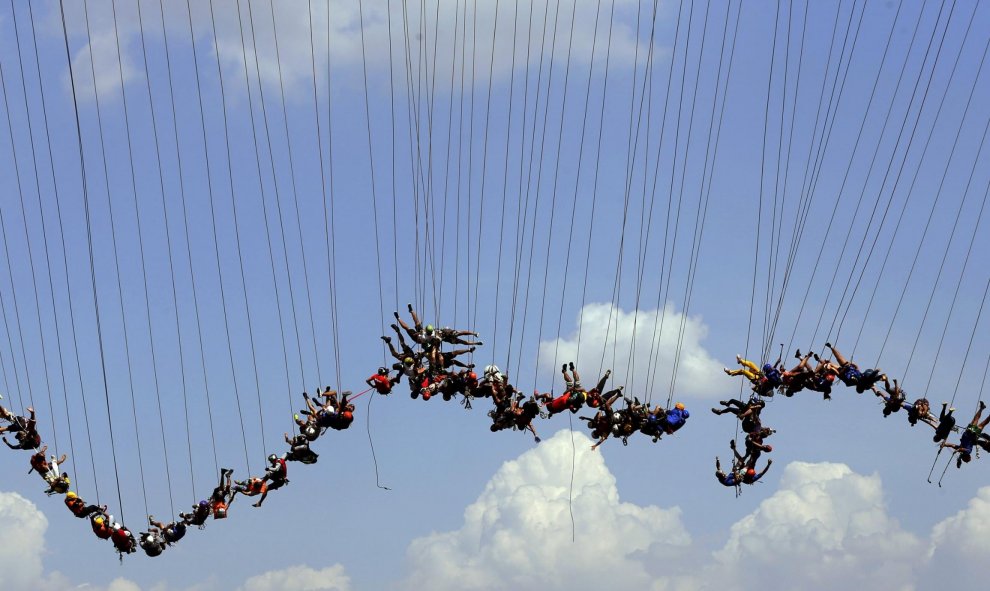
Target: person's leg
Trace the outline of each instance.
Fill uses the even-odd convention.
[[[833,346],[829,343],[826,343],[826,347],[827,347],[831,350],[833,355],[835,359],[839,365],[844,365],[850,362]]]
[[[746,359],[741,358],[737,358],[740,365],[741,365],[755,373],[760,373],[761,369],[758,365],[751,361]]]
[[[598,382],[594,388],[599,392],[604,392],[605,387],[612,371],[608,369]]]
[[[975,426],[979,426],[982,413],[986,406],[984,402],[980,401],[976,412],[970,424],[970,425]]]

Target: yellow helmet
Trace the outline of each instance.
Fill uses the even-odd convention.
[[[679,402],[675,404],[675,408],[679,410],[683,410],[685,409],[685,405],[683,403]]]
[[[101,526],[104,525],[104,520],[102,517],[98,517],[94,519],[94,523]]]
[[[78,497],[77,496],[76,493],[72,491],[68,491],[66,494],[66,497],[70,499],[74,499]]]

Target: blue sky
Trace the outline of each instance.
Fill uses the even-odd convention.
[[[935,453],[926,427],[910,428],[899,414],[884,420],[874,399],[842,390],[829,403],[805,395],[768,404],[776,464],[764,482],[737,499],[711,479],[712,455],[726,456],[735,425],[704,410],[740,387],[718,371],[738,354],[835,345],[901,378],[909,396],[952,401],[967,421],[981,393],[990,346],[980,308],[988,278],[986,221],[981,216],[990,178],[981,144],[990,116],[985,56],[990,12],[974,1],[861,3],[787,3],[659,2],[654,25],[652,3],[485,2],[438,1],[402,10],[401,3],[334,1],[309,4],[219,1],[204,3],[93,0],[66,4],[65,13],[80,117],[104,361],[97,336],[74,108],[58,3],[14,3],[0,10],[5,95],[2,146],[4,266],[0,270],[5,325],[0,347],[5,401],[18,410],[33,399],[46,435],[55,432],[82,496],[117,506],[117,475],[126,523],[137,530],[146,510],[161,518],[206,496],[215,483],[214,443],[219,464],[259,471],[266,453],[278,450],[302,391],[324,383],[358,391],[383,358],[379,339],[394,310],[414,301],[429,322],[476,328],[485,342],[473,361],[500,364],[521,390],[560,388],[556,367],[574,357],[588,382],[605,367],[640,398],[683,400],[694,413],[687,428],[659,444],[609,442],[598,460],[581,453],[589,504],[574,517],[591,537],[612,510],[646,525],[632,533],[651,553],[666,527],[680,532],[678,555],[697,574],[644,572],[657,588],[725,586],[717,567],[747,557],[734,543],[741,530],[773,538],[772,515],[807,524],[808,514],[776,510],[816,486],[843,500],[825,520],[866,519],[910,550],[929,546],[931,570],[945,564],[960,510],[981,519],[986,480],[980,462],[949,472],[943,489],[924,482]],[[534,446],[526,435],[488,432],[484,409],[407,399],[401,387],[388,399],[362,397],[354,427],[319,440],[320,463],[292,468],[291,486],[273,494],[261,511],[237,504],[231,519],[190,535],[158,561],[131,557],[122,565],[28,475],[22,455],[2,454],[8,485],[48,515],[45,526],[15,497],[3,506],[22,513],[44,563],[23,580],[107,586],[118,575],[145,588],[280,588],[250,577],[303,564],[341,588],[403,587],[418,578],[449,586],[464,578],[427,560],[454,531],[470,538],[474,507],[494,515],[474,554],[492,553],[486,568],[523,568],[499,557],[497,539],[570,537],[555,504],[570,475],[562,437]],[[534,489],[545,496],[545,512],[510,511],[519,501]],[[805,587],[785,554],[763,567]],[[790,242],[800,204],[810,204],[801,240]],[[704,202],[703,231],[691,276],[696,218]],[[548,436],[570,425],[558,417],[537,427]],[[909,569],[904,585],[923,585],[927,572]],[[376,489],[369,423],[382,483],[393,490]],[[543,474],[519,473],[512,466],[543,462]],[[478,588],[510,586],[495,573]]]

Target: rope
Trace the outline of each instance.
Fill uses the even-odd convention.
[[[111,7],[113,16],[115,44],[117,52],[118,72],[124,114],[125,134],[127,139],[128,157],[128,165],[130,173],[132,194],[134,201],[136,224],[139,248],[141,273],[147,323],[149,338],[154,390],[158,410],[165,464],[165,472],[169,496],[171,514],[175,516],[175,506],[173,498],[169,457],[164,422],[164,415],[161,404],[160,387],[157,365],[158,356],[156,351],[153,326],[151,319],[151,309],[149,293],[143,231],[141,220],[134,160],[129,111],[122,67],[123,56],[121,52],[116,11],[116,1],[112,0]]]
[[[59,0],[59,5],[66,59],[68,64],[70,85],[73,102],[73,109],[77,143],[81,174],[81,186],[84,204],[86,230],[88,250],[88,258],[92,292],[93,297],[103,386],[107,408],[107,416],[118,501],[122,520],[124,520],[124,509],[122,499],[112,417],[110,407],[109,390],[103,340],[95,273],[95,262],[94,258],[89,197],[77,94],[68,37],[64,7],[64,0]]]
[[[155,115],[154,100],[149,76],[145,76],[154,141],[153,145],[156,159],[167,250],[168,256],[166,256],[172,297],[172,302],[175,312],[175,331],[178,347],[179,368],[185,424],[185,428],[192,497],[195,498],[196,490],[192,451],[191,435],[189,426],[188,389],[183,352],[182,337],[178,308],[178,299],[172,255],[171,233],[166,202],[164,180],[164,170],[161,157],[157,119]],[[139,0],[137,4],[139,32],[145,71],[150,72],[144,29],[143,11]],[[155,371],[157,395],[157,370]],[[163,440],[164,447],[164,426],[162,426]],[[149,328],[150,326],[150,304],[149,307]],[[161,415],[160,400],[159,396],[159,412]],[[123,88],[123,79],[120,84]]]
[[[197,100],[204,153],[204,163],[206,168],[208,203],[210,211],[210,221],[213,239],[214,251],[216,258],[219,289],[226,338],[228,357],[230,362],[232,383],[241,431],[245,463],[248,473],[251,473],[249,456],[243,414],[236,377],[227,314],[226,298],[223,282],[222,264],[220,264],[219,241],[217,236],[211,161],[207,138],[202,88],[199,73],[199,63],[192,20],[191,0],[186,0],[190,43],[192,49],[197,93]],[[189,218],[186,214],[186,228],[188,233]],[[185,203],[183,199],[184,211],[187,215]],[[204,359],[204,380],[206,374]]]
[[[34,17],[33,6],[28,4],[36,69],[39,83],[40,104],[48,154],[59,232],[64,274],[66,278],[66,291],[74,355],[80,395],[83,409],[85,427],[95,491],[98,505],[101,499],[95,466],[95,456],[93,450],[88,408],[82,376],[78,337],[75,322],[75,315],[72,303],[74,301],[68,269],[68,254],[65,244],[61,205],[64,199],[60,199],[58,184],[55,173],[50,129],[47,113],[47,103],[43,79],[40,68],[40,61]],[[80,470],[76,469],[76,489],[81,489],[78,476]],[[56,330],[60,350],[61,338]],[[70,429],[70,447],[72,447],[72,437]],[[53,309],[58,309],[55,305],[53,295]],[[63,386],[67,382],[63,376]]]

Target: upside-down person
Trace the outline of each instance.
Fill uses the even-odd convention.
[[[135,538],[128,528],[121,524],[117,523],[113,523],[111,527],[112,532],[110,538],[121,559],[126,554],[135,553],[137,544]]]
[[[276,490],[289,483],[287,476],[287,465],[286,458],[273,454],[268,455],[268,466],[263,478],[269,482],[269,490]]]
[[[763,428],[747,435],[745,439],[745,454],[739,454],[737,449],[735,440],[730,440],[730,448],[732,449],[737,461],[748,468],[754,468],[762,453],[767,453],[772,452],[772,446],[768,444],[764,443],[765,438],[771,435],[774,431],[768,428]]]
[[[473,341],[462,338],[468,336],[479,337],[478,333],[467,330],[459,330],[448,327],[443,327],[435,330],[435,337],[446,343],[453,344],[471,346],[480,346],[484,343],[480,341]]]
[[[937,428],[937,423],[935,419],[931,414],[929,401],[925,398],[920,398],[909,404],[905,404],[908,414],[908,419],[911,426],[915,426],[920,421]]]
[[[149,557],[156,557],[162,554],[166,547],[166,541],[160,528],[152,525],[148,527],[148,531],[140,533],[139,545]],[[153,523],[153,517],[149,515],[149,523]]]
[[[166,524],[156,521],[153,516],[149,516],[149,525],[157,529],[161,534],[166,544],[171,545],[176,543],[183,538],[186,533],[186,526],[184,521],[174,521]]]
[[[232,469],[222,468],[220,474],[220,480],[218,485],[211,494],[210,501],[210,507],[214,519],[225,519],[228,515],[228,510],[234,499],[234,494],[232,484]]]
[[[378,393],[382,395],[386,395],[390,393],[394,385],[398,383],[401,374],[397,374],[394,378],[390,379],[388,369],[383,366],[378,368],[377,372],[366,380],[366,384]]]
[[[990,423],[990,416],[981,421],[982,414],[987,405],[981,400],[979,403],[978,409],[971,422],[962,433],[958,444],[952,444],[945,440],[940,444],[942,448],[950,448],[958,453],[957,463],[957,467],[961,468],[962,463],[967,463],[971,461],[974,446],[978,443],[985,427]]]
[[[737,399],[732,399],[725,401],[719,401],[724,408],[711,408],[713,413],[719,415],[730,413],[736,416],[743,423],[741,425],[743,432],[748,433],[760,429],[761,425],[760,415],[766,404],[764,400],[758,397],[754,396],[750,401],[744,402]]]
[[[883,416],[887,417],[896,412],[911,405],[906,404],[906,396],[903,390],[898,384],[896,377],[892,383],[884,375],[884,391],[879,390],[875,385],[871,388],[874,393],[884,401]]]
[[[840,380],[848,387],[855,387],[858,394],[870,389],[877,383],[886,377],[880,369],[876,368],[864,370],[860,370],[859,366],[846,358],[829,342],[824,345],[830,349],[835,359],[837,366],[837,373]]]
[[[734,461],[732,464],[732,469],[727,473],[722,470],[719,458],[716,455],[715,462],[716,469],[715,476],[718,482],[724,486],[729,487],[739,487],[742,481],[742,473],[737,469],[737,465]]]
[[[34,409],[31,406],[26,409],[29,414],[28,417],[14,416],[9,425],[5,427],[0,427],[0,433],[14,432],[17,444],[11,444],[4,435],[3,439],[4,443],[11,449],[29,450],[38,449],[41,445],[41,437],[37,430],[37,423]]]
[[[939,442],[946,441],[949,436],[956,427],[956,421],[953,415],[955,408],[948,407],[948,403],[943,401],[938,422],[936,426],[936,431],[933,437],[933,441],[937,443]]]
[[[86,518],[92,515],[106,513],[107,506],[87,505],[74,491],[68,491],[65,496],[64,503],[76,518]]]
[[[751,485],[754,484],[766,474],[772,464],[773,459],[768,459],[766,466],[759,472],[756,471],[754,467],[747,467],[745,471],[742,474],[742,483]]]
[[[297,461],[304,464],[312,464],[316,463],[319,457],[317,453],[311,450],[308,439],[302,434],[291,437],[286,432],[284,436],[286,443],[290,445],[290,451],[286,454],[285,459],[289,461]]]
[[[193,525],[201,529],[205,528],[205,524],[211,513],[211,504],[205,499],[192,507],[191,513],[179,513],[179,516],[186,525]]]
[[[46,453],[49,446],[45,445],[30,457],[30,468],[28,474],[32,472],[36,472],[48,483],[48,473],[52,471],[52,467],[47,458]],[[58,458],[52,457],[52,461],[55,465],[55,471],[57,475],[58,465],[64,464],[68,456],[64,454]]]
[[[268,492],[268,485],[264,478],[255,477],[251,477],[244,481],[234,481],[234,485],[231,499],[238,494],[250,497],[261,495],[261,499],[252,505],[259,508],[267,496]]]

